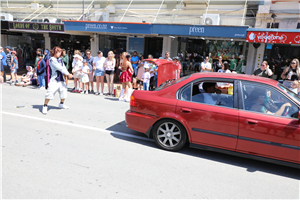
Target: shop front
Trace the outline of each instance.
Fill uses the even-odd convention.
[[[158,24],[153,24],[153,34],[157,34],[169,39],[170,41],[166,51],[170,51],[172,57],[177,55],[185,62],[189,65],[193,65],[197,62],[201,62],[205,56],[209,56],[211,61],[212,62],[217,61],[219,56],[222,56],[224,61],[232,62],[232,69],[236,70],[240,73],[245,69],[244,65],[247,58],[247,47],[246,38],[247,26],[211,26],[189,25],[180,25]]]
[[[117,55],[125,51],[131,53],[131,54],[135,51],[137,51],[138,55],[157,54],[161,54],[162,49],[157,49],[157,46],[162,48],[162,38],[156,38],[152,33],[152,24],[146,23],[133,23],[111,22],[82,21],[65,20],[64,22],[67,33],[71,34],[75,33],[79,34],[82,33],[91,35],[91,49],[93,54],[99,50],[103,52],[105,57],[109,51],[114,51]],[[156,53],[157,50],[160,53]]]
[[[259,68],[262,61],[267,61],[274,74],[273,78],[279,80],[282,72],[289,64],[292,59],[300,57],[300,29],[248,29],[247,36],[247,42],[249,42],[252,49],[254,49],[254,56],[252,59],[252,67],[249,63],[249,69],[247,64],[247,71],[250,75],[255,69]]]
[[[1,31],[1,34],[7,34],[6,41],[6,45],[11,46],[13,50],[17,51],[17,55],[19,62],[19,66],[22,67],[26,65],[32,65],[36,56],[36,49],[39,48],[44,49],[51,48],[50,43],[50,38],[48,32],[60,33],[64,33],[64,24],[43,23],[21,22],[8,22],[8,31]]]

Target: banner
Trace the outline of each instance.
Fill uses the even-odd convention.
[[[25,30],[29,31],[46,32],[64,32],[64,24],[45,23],[41,23],[25,22],[9,22],[9,30]]]
[[[247,32],[247,26],[213,26],[191,25],[181,25],[161,24],[153,24],[153,34],[167,35],[190,36],[208,37],[233,38],[246,38]]]
[[[247,33],[247,37],[246,41],[248,42],[259,43],[269,43],[288,44],[299,44],[300,46],[300,31],[298,32],[283,32],[263,31],[248,31]]]
[[[103,22],[99,22],[79,21],[64,21],[66,31],[84,31],[98,33],[96,32],[115,33],[119,33],[140,34],[151,34],[152,30],[152,25],[147,23],[121,23]]]

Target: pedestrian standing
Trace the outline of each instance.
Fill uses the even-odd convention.
[[[97,92],[94,94],[99,95],[103,95],[104,85],[104,73],[105,75],[104,67],[105,57],[103,57],[103,54],[100,50],[99,52],[98,50],[96,58],[94,56],[93,67],[95,71],[96,81],[96,88]],[[101,84],[101,93],[99,93],[99,92],[100,82]]]
[[[145,73],[144,71],[142,79],[143,81],[143,90],[145,90],[149,91],[150,78],[149,67],[147,66],[144,67]]]
[[[201,72],[211,72],[212,68],[211,67],[211,63],[209,63],[209,57],[205,57],[205,59],[203,63],[202,61],[201,68]]]
[[[179,60],[181,58],[177,57],[174,57],[173,60],[175,61],[178,68],[177,69],[177,74],[176,79],[179,79],[181,74],[181,70],[182,68],[181,64]]]
[[[2,83],[5,82],[6,82],[6,75],[5,71],[6,65],[6,55],[3,49],[3,47],[0,47],[1,64],[1,72],[0,76],[2,77]]]
[[[7,81],[12,81],[11,84],[13,84],[14,80],[14,78],[12,74],[12,68],[13,58],[11,54],[11,48],[10,46],[6,46],[5,48],[7,53],[6,56],[6,65],[7,69],[6,70],[11,74],[11,78]]]
[[[46,63],[44,59],[43,60],[43,56],[42,54],[38,54],[39,61],[37,62],[37,66],[36,70],[39,84],[40,88],[40,89],[45,90],[46,85],[45,84],[46,68]]]
[[[63,52],[61,48],[56,46],[51,52],[51,56],[52,56],[49,61],[52,72],[50,82],[45,96],[45,100],[44,105],[42,111],[43,114],[47,114],[48,110],[48,104],[51,99],[53,99],[56,92],[59,92],[60,98],[61,99],[58,107],[61,109],[65,109],[69,108],[64,103],[65,100],[67,96],[67,87],[64,81],[63,73],[64,74],[68,75],[69,80],[70,79],[72,78],[72,74],[69,74],[64,65],[63,62],[58,62],[58,58],[60,58]]]
[[[91,91],[89,90],[88,89],[88,94],[94,94],[93,87],[94,69],[93,71],[93,59],[95,59],[91,56],[91,51],[89,49],[84,52],[86,52],[86,56],[83,58],[86,59],[87,64],[89,68],[89,82]]]
[[[165,58],[163,58],[169,61],[172,61],[171,57],[170,59],[170,54],[167,50],[165,53]]]
[[[222,56],[219,56],[218,59],[218,61],[214,62],[213,66],[213,70],[211,71],[216,72],[217,72],[221,69],[222,69],[223,62],[222,61]]]
[[[114,85],[113,81],[114,79],[114,74],[115,62],[116,64],[114,56],[113,51],[109,51],[108,54],[108,56],[105,61],[104,65],[106,77],[107,82],[108,86],[108,91],[107,96],[113,95]]]
[[[131,84],[131,77],[133,73],[133,69],[131,65],[130,59],[130,55],[129,54],[127,58],[127,52],[123,52],[122,55],[122,65],[118,68],[121,68],[122,72],[120,76],[120,82],[122,83],[123,95],[118,99],[121,101],[126,101],[126,99],[127,93],[129,88],[132,88],[130,82]]]
[[[81,83],[79,81],[81,74],[81,69],[83,65],[82,60],[84,59],[79,55],[81,54],[77,54],[75,55],[74,56],[73,67],[72,71],[74,80],[74,90],[71,92],[76,93],[80,93],[81,91]]]
[[[80,82],[81,86],[80,87],[82,88],[82,92],[80,93],[84,94],[88,94],[89,86],[89,68],[87,64],[87,62],[84,58],[83,60],[83,66],[81,68]]]
[[[134,51],[133,56],[131,58],[131,62],[134,72],[133,78],[134,77],[138,76],[137,75],[138,69],[139,57],[137,55],[137,51]]]
[[[49,64],[49,60],[51,56],[50,57],[50,53],[48,49],[47,48],[44,52],[44,60],[46,65],[46,69],[45,82],[45,87],[47,90],[49,82],[51,77],[50,78],[51,74],[51,69]]]
[[[14,85],[16,83],[18,83],[17,71],[18,69],[18,59],[16,55],[17,54],[16,51],[12,51],[11,53],[13,60],[11,74],[12,72],[12,76],[15,81],[15,83],[13,81],[11,85]]]
[[[67,70],[69,70],[69,57],[65,49],[63,49],[64,55],[62,58],[62,59]],[[67,75],[64,75],[65,80],[67,87],[68,85],[68,80]]]
[[[42,49],[40,48],[39,47],[36,51],[35,66],[34,64],[35,69],[37,67],[37,63],[39,60],[38,55],[41,54],[42,54]]]

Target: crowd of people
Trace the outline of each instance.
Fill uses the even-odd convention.
[[[145,58],[142,54],[139,58],[136,51],[132,54],[125,52],[119,55],[112,51],[109,51],[106,58],[103,56],[103,52],[99,51],[93,58],[91,50],[87,49],[84,53],[78,50],[74,51],[73,59],[70,64],[70,58],[65,49],[62,49],[61,55],[57,58],[57,62],[64,66],[67,71],[72,73],[74,80],[74,88],[70,91],[74,93],[114,96],[114,80],[118,79],[124,90],[120,98],[121,101],[126,101],[125,97],[129,90],[151,90],[157,87],[157,78],[158,66],[145,61]],[[22,76],[19,83],[17,72],[19,67],[16,53],[10,46],[6,46],[5,50],[0,46],[1,67],[0,82],[3,83],[3,74],[5,67],[10,74],[10,84],[19,86],[36,85],[43,90],[49,88],[50,80],[53,75],[52,69],[50,64],[52,55],[48,49],[43,51],[39,47],[36,51],[35,66],[26,66],[27,73]],[[290,64],[282,73],[281,78],[285,81],[282,83],[298,94],[300,92],[299,87],[300,74],[299,59],[293,59]],[[196,71],[205,72],[236,73],[236,71],[232,70],[231,63],[224,61],[222,56],[219,56],[217,61],[212,62],[207,55],[199,66],[195,66]],[[253,75],[270,78],[272,77],[273,73],[268,64],[267,61],[263,61],[260,68],[254,71]],[[177,64],[178,70],[179,78],[183,68],[181,67],[182,59],[179,55],[172,59],[169,52],[165,52],[165,57],[159,58],[173,61]],[[59,78],[64,80],[67,87],[69,78],[65,72]],[[104,84],[105,78],[107,85],[107,93],[104,93]],[[147,59],[153,59],[152,55],[148,55]],[[94,76],[96,81],[96,86],[94,89]]]

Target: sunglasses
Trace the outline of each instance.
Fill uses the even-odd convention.
[[[297,64],[295,62],[291,62],[291,64]]]
[[[86,53],[86,55],[90,55],[92,53]]]

